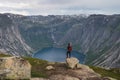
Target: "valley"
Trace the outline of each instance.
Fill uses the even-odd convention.
[[[71,42],[74,50],[78,51],[85,54],[86,55],[85,64],[112,68],[116,67],[120,67],[120,53],[119,55],[120,49],[120,15],[99,15],[101,14],[95,15],[95,14],[87,16],[85,15],[56,15],[40,16],[42,15],[34,16],[28,16],[18,15],[6,13],[7,14],[0,14],[0,51],[3,52],[8,53],[12,55],[25,56],[30,56],[35,52],[44,48],[53,46],[54,47],[63,48],[67,49],[66,48],[68,42]]]

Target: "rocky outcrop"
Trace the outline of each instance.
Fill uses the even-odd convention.
[[[31,80],[110,80],[109,78],[103,79],[105,78],[100,77],[102,76],[96,73],[90,68],[88,66],[80,64],[76,66],[78,66],[78,68],[76,67],[75,69],[71,69],[67,67],[66,63],[58,63],[53,65],[55,67],[53,68],[55,69],[47,70],[47,74],[50,76],[46,79],[42,78],[31,78]]]
[[[79,62],[80,61],[76,58],[72,57],[73,58],[68,58],[67,57],[66,62],[68,66],[68,67],[72,69],[76,67]]]
[[[76,67],[77,69],[81,69],[85,70],[86,73],[86,71],[90,72],[94,72],[92,69],[85,65],[78,63]]]
[[[31,66],[28,61],[25,60],[19,57],[0,57],[0,79],[4,79],[2,80],[7,79],[30,79],[31,77]]]
[[[72,69],[72,73],[71,71],[72,74],[77,76],[75,80],[79,79],[83,80],[81,79],[87,80],[88,79],[89,80],[90,78],[94,78],[92,79],[97,78],[99,79],[97,80],[99,80],[100,76],[99,74],[95,73],[92,69],[85,65],[81,64],[80,64],[78,59],[74,57],[70,58],[67,58],[66,61],[67,66]],[[66,77],[67,79],[68,75],[67,77],[63,75],[65,79]],[[75,79],[71,79],[72,77],[69,79],[73,80]],[[58,76],[59,76],[59,75],[58,74]],[[57,79],[56,78],[56,80],[57,80]],[[59,80],[59,79],[58,78],[58,80]],[[63,78],[63,80],[64,80],[64,79]]]
[[[79,78],[74,77],[66,75],[54,75],[50,77],[50,80],[79,80]]]
[[[66,59],[66,63],[56,63],[51,66],[54,66],[54,69],[47,70],[47,72],[46,72],[49,76],[49,78],[47,79],[52,80],[105,80],[101,77],[102,76],[98,74],[92,70],[92,69],[85,65],[81,64],[79,64],[79,60],[77,58],[71,57],[73,58],[68,58]],[[107,80],[109,80],[108,78]],[[69,67],[71,68],[68,68]]]

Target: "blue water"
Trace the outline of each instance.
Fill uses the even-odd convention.
[[[36,58],[45,60],[53,62],[65,62],[66,58],[66,54],[67,50],[62,48],[58,48],[50,47],[49,48],[45,48],[35,53],[34,53],[33,57]],[[76,51],[72,51],[71,54],[72,57],[75,57],[79,59],[80,63],[84,64],[82,63],[84,63],[85,55]]]

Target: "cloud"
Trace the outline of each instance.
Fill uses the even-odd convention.
[[[22,3],[16,4],[18,3],[3,3],[5,4],[1,3],[0,2],[0,7],[3,8],[8,8],[21,9],[27,7],[29,7],[29,4]]]
[[[61,14],[63,15],[64,14],[68,15],[66,14],[93,14],[91,13],[98,14],[119,14],[120,12],[120,0],[0,0],[1,4],[0,2],[0,12],[5,13],[3,12],[8,12],[21,14],[30,15],[41,15],[54,14],[58,15]]]
[[[8,10],[4,9],[6,10],[0,10],[0,13],[11,13],[24,15],[30,15],[28,11],[24,11],[23,9],[23,11],[19,10],[21,11],[17,10],[19,11],[15,10]]]

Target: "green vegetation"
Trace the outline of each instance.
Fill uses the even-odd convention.
[[[42,77],[47,78],[48,77],[46,72],[45,68],[48,64],[46,63],[48,62],[44,60],[40,60],[38,59],[25,57],[24,59],[28,60],[32,66],[31,76],[34,77]]]
[[[10,57],[12,55],[6,55],[0,52],[0,57]]]
[[[110,77],[114,78],[118,80],[120,80],[120,69],[115,68],[113,69],[107,70],[99,67],[91,66],[89,67],[91,68],[97,73],[101,74],[103,78],[104,77]]]

